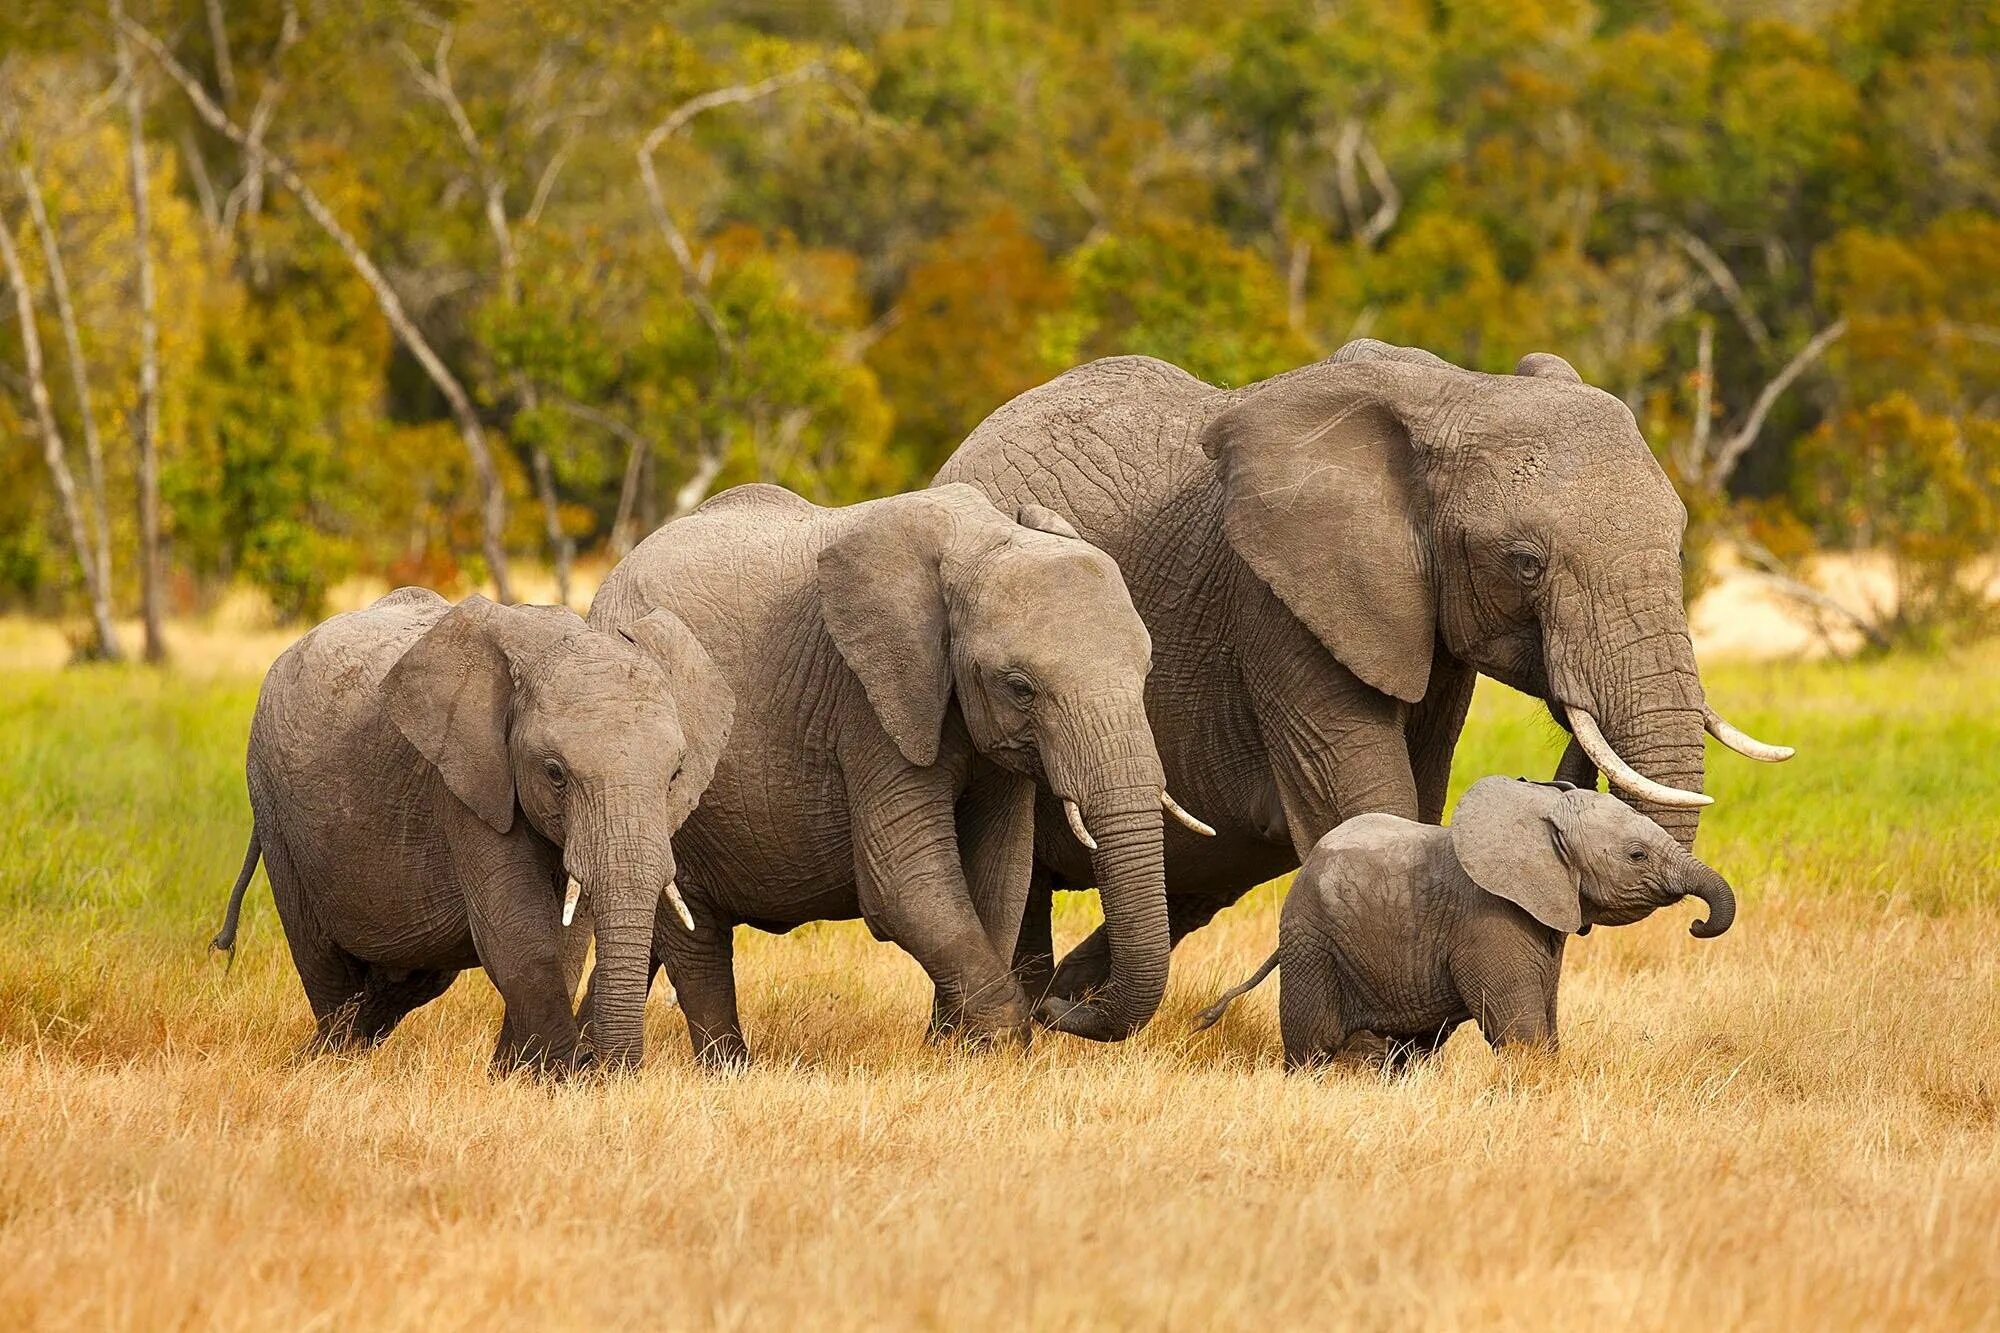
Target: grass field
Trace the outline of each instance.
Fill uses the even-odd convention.
[[[755,1070],[729,1079],[694,1072],[677,1014],[656,998],[648,1066],[629,1079],[557,1087],[485,1076],[498,1001],[474,974],[364,1059],[301,1058],[310,1022],[260,877],[233,971],[205,953],[248,830],[240,761],[254,677],[98,668],[0,672],[0,1327],[436,1328],[627,1323],[682,1327],[1687,1327],[1995,1326],[2000,1310],[2000,650],[1952,658],[1709,669],[1711,695],[1748,729],[1801,747],[1793,764],[1769,768],[1715,754],[1702,851],[1742,892],[1738,929],[1712,944],[1687,937],[1693,906],[1575,943],[1565,981],[1563,1052],[1501,1062],[1465,1031],[1428,1067],[1401,1078],[1281,1075],[1270,986],[1209,1034],[1189,1035],[1190,1014],[1269,950],[1278,896],[1267,886],[1183,947],[1163,1014],[1139,1039],[1110,1049],[1045,1035],[1028,1054],[968,1055],[921,1042],[929,994],[913,962],[850,924],[744,939],[738,961]],[[1549,723],[1516,697],[1483,685],[1457,781],[1495,772],[1547,774],[1558,751]],[[1081,897],[1058,920],[1074,940],[1092,912]]]

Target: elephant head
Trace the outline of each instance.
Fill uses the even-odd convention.
[[[519,811],[538,834],[560,847],[569,882],[562,918],[567,925],[580,890],[590,893],[597,951],[593,1045],[601,1064],[635,1064],[643,1053],[642,1012],[650,977],[655,910],[664,891],[685,919],[670,840],[710,782],[732,719],[734,698],[718,670],[681,620],[657,610],[618,635],[597,631],[566,609],[498,606],[475,595],[448,612],[400,658],[384,680],[389,716],[457,798],[494,831],[508,833]]]
[[[1102,1000],[1051,1018],[1059,1029],[1108,1040],[1124,1036],[1150,1019],[1165,989],[1170,945],[1165,906],[1161,819],[1163,808],[1206,830],[1171,802],[1143,704],[1151,643],[1115,563],[1050,511],[1027,505],[1011,519],[970,486],[952,485],[870,503],[818,558],[819,590],[827,628],[897,748],[912,765],[935,763],[948,706],[955,701],[974,747],[1008,770],[1039,781],[1062,800],[1074,834],[1091,850],[1111,943],[1112,973]]]
[[[1691,848],[1702,797],[1704,727],[1752,758],[1781,759],[1791,751],[1752,741],[1707,708],[1689,637],[1682,598],[1681,541],[1687,513],[1623,402],[1581,381],[1559,356],[1530,354],[1511,376],[1466,372],[1424,352],[1361,340],[1326,361],[1288,373],[1245,393],[1208,424],[1202,443],[1222,477],[1225,536],[1252,569],[1354,676],[1399,699],[1415,703],[1427,693],[1435,646],[1491,677],[1544,700],[1592,762],[1633,803]]]
[[[1544,784],[1497,777],[1480,780],[1463,796],[1450,825],[1452,850],[1467,875],[1484,890],[1514,903],[1550,929],[1572,934],[1595,925],[1627,925],[1688,896],[1698,897],[1707,905],[1709,915],[1689,928],[1697,938],[1711,938],[1728,931],[1735,917],[1734,891],[1720,874],[1691,855],[1659,825],[1610,796],[1561,784]]]

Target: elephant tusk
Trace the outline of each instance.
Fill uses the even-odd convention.
[[[1622,759],[1606,740],[1595,720],[1586,710],[1566,704],[1564,709],[1576,741],[1611,784],[1631,795],[1673,808],[1698,808],[1713,804],[1713,797],[1665,785],[1644,776]]]
[[[577,877],[571,876],[567,882],[561,919],[563,927],[568,927],[572,924],[582,891],[582,887]]]
[[[1162,807],[1183,825],[1192,831],[1204,837],[1214,837],[1217,833],[1212,826],[1194,816],[1178,804],[1167,790],[1163,788],[1161,794]]]
[[[691,932],[697,929],[690,910],[679,889],[676,881],[670,880],[666,885],[664,890],[684,927]]]
[[[1098,850],[1098,845],[1089,832],[1084,822],[1079,806],[1073,799],[1063,798],[1063,807],[1068,824],[1072,832],[1080,843],[1093,852]]]
[[[1730,723],[1710,706],[1704,704],[1704,720],[1706,729],[1715,739],[1728,748],[1751,759],[1769,763],[1784,762],[1795,755],[1794,747],[1766,743],[1750,736]]]

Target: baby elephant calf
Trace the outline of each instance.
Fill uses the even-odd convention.
[[[1721,935],[1734,921],[1732,887],[1649,819],[1608,795],[1572,787],[1493,777],[1478,782],[1462,798],[1448,828],[1373,813],[1349,820],[1327,834],[1308,856],[1282,909],[1278,949],[1254,975],[1199,1016],[1198,1029],[1218,1021],[1229,1003],[1281,966],[1280,1023],[1287,1070],[1332,1061],[1397,1065],[1435,1050],[1462,1021],[1475,1020],[1489,1043],[1555,1046],[1557,986],[1565,937],[1597,925],[1627,925],[1689,895],[1705,901],[1709,915],[1690,929],[1700,939]]]

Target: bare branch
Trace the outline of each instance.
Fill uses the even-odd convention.
[[[0,219],[0,262],[13,288],[29,392],[46,463],[52,477],[90,603],[93,626],[99,653],[107,659],[118,660],[121,651],[111,619],[108,590],[90,553],[90,545],[45,378],[41,348],[30,291],[12,235],[11,225]]]
[[[266,76],[251,114],[247,136],[238,141],[245,151],[245,167],[243,177],[225,199],[222,211],[222,224],[225,232],[234,232],[240,217],[261,213],[265,173],[263,143],[284,85],[277,69],[283,57],[299,38],[300,28],[295,5],[288,0],[284,7],[280,33],[269,60]]]
[[[485,217],[498,249],[503,291],[509,303],[518,303],[518,261],[505,204],[505,185],[473,126],[454,85],[448,64],[454,36],[454,27],[449,22],[442,25],[429,72],[406,46],[399,45],[398,52],[421,89],[446,110],[476,174],[483,200]]]
[[[1342,122],[1335,147],[1335,181],[1350,234],[1367,249],[1373,249],[1394,223],[1400,211],[1401,196],[1379,153],[1359,119],[1349,117]],[[1376,208],[1364,216],[1365,206],[1357,167],[1365,172],[1378,200]]]
[[[222,0],[204,0],[207,21],[211,41],[216,77],[221,103],[225,107],[232,107],[238,97],[230,51]]]
[[[1372,140],[1364,131],[1359,143],[1360,160],[1379,199],[1378,207],[1362,227],[1361,236],[1365,245],[1372,249],[1391,228],[1400,212],[1401,196]]]
[[[1740,428],[1721,445],[1709,470],[1709,485],[1718,493],[1724,488],[1741,458],[1754,443],[1771,408],[1798,377],[1848,330],[1847,320],[1842,318],[1823,329],[1797,352],[1759,394]]]
[[[675,492],[674,504],[668,522],[690,514],[703,503],[725,462],[720,450],[711,445],[705,447],[698,457],[695,470]]]
[[[353,235],[284,157],[268,150],[263,151],[264,166],[295,196],[370,289],[387,322],[447,402],[467,450],[482,497],[482,544],[500,601],[512,601],[504,543],[505,499],[485,433],[468,394],[407,312],[393,287]],[[121,16],[120,28],[143,47],[181,88],[202,120],[247,150],[250,133],[220,108],[176,57],[144,26]]]
[[[692,97],[675,108],[646,135],[637,153],[640,174],[654,218],[682,274],[688,296],[715,339],[725,359],[733,355],[732,342],[707,293],[707,282],[683,233],[672,217],[653,160],[662,145],[703,113],[726,106],[747,104],[771,96],[784,89],[826,75],[825,64],[814,60],[785,73],[754,82],[717,89]]]
[[[1310,242],[1301,235],[1292,239],[1289,249],[1286,286],[1288,323],[1294,332],[1304,334],[1306,325],[1306,299],[1312,252]]]
[[[538,179],[529,207],[523,216],[523,222],[531,228],[537,225],[558,180],[572,154],[580,132],[572,125],[545,165]]]
[[[1702,269],[1723,296],[1747,334],[1760,351],[1768,347],[1770,340],[1769,333],[1728,266],[1712,248],[1699,237],[1685,230],[1676,230],[1673,235],[1676,242]]]
[[[220,203],[212,178],[190,128],[183,126],[178,139],[182,159],[187,165],[189,175],[194,184],[203,220],[212,241],[220,239],[223,234]]]
[[[16,169],[39,240],[64,342],[84,442],[94,531],[97,574],[100,585],[109,590],[112,576],[110,530],[101,439],[92,402],[78,324],[66,270],[54,230],[46,210],[44,195],[25,153]]]
[[[1738,538],[1739,548],[1759,568],[1750,572],[1776,591],[1819,612],[1830,613],[1859,632],[1875,647],[1885,649],[1890,646],[1889,640],[1872,618],[1791,574],[1777,557],[1761,544],[1746,538]]]
[[[605,430],[627,445],[628,454],[609,542],[613,558],[622,558],[634,544],[630,529],[645,459],[651,450],[651,441],[620,418],[593,406],[565,399],[555,399],[553,405],[568,414]]]

